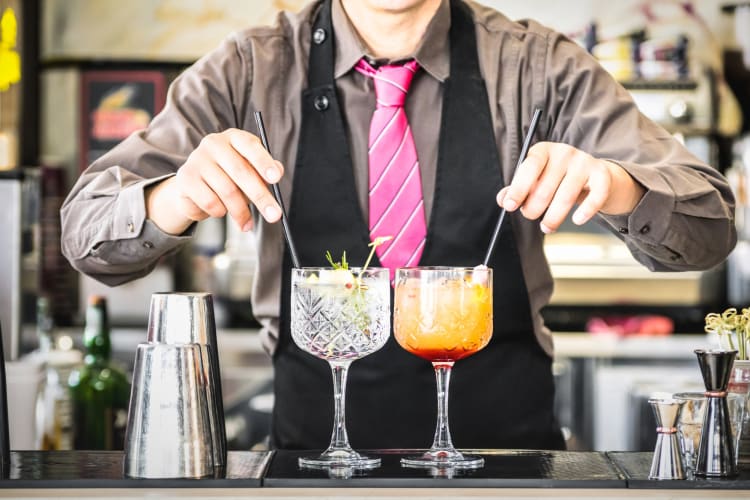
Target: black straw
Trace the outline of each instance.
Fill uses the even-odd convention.
[[[543,110],[537,107],[534,111],[529,128],[525,137],[516,166],[513,172],[513,177],[518,168],[526,157],[532,139],[538,124],[539,119]],[[483,262],[483,266],[488,266],[489,261],[494,251],[506,212],[505,208],[502,209],[491,239],[489,245],[486,255]]]
[[[271,185],[274,196],[281,209],[282,215],[281,219],[283,232],[289,251],[292,262],[294,268],[301,268],[299,260],[291,234],[285,209],[280,191],[277,182]],[[254,115],[262,143],[266,150],[270,153],[270,149],[261,113],[260,111],[255,111]]]

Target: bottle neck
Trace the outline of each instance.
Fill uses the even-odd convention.
[[[109,331],[109,326],[106,308],[106,304],[101,303],[88,306],[86,317],[86,324],[84,334],[84,343],[87,351],[86,358],[86,363],[104,362],[110,360],[111,351],[111,347]]]

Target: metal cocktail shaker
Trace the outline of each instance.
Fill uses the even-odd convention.
[[[729,477],[737,474],[734,444],[727,400],[727,388],[733,364],[737,351],[700,350],[695,350],[706,390],[706,406],[704,412],[701,437],[696,460],[695,472],[696,476],[713,477]]]
[[[197,478],[210,476],[214,473],[213,451],[210,435],[210,421],[200,349],[196,344],[175,345],[153,344],[141,344],[137,347],[125,445],[124,472],[126,476],[141,478]]]
[[[138,346],[126,437],[125,456],[125,475],[136,477],[200,477],[220,473],[226,465],[227,450],[218,353],[211,295],[206,293],[159,293],[152,295],[148,331],[148,343]],[[179,450],[176,456],[171,455],[172,450]]]

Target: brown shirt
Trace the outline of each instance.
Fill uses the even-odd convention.
[[[597,157],[616,161],[647,189],[645,195],[632,214],[596,217],[623,239],[637,260],[652,270],[682,270],[706,268],[723,261],[737,239],[733,223],[734,200],[724,177],[696,159],[665,131],[640,114],[630,97],[583,49],[561,35],[531,21],[513,22],[491,9],[472,2],[481,71],[486,84],[502,171],[507,184],[519,153],[521,130],[526,130],[535,105],[543,107],[544,115],[538,131],[547,140],[570,144]],[[256,132],[252,111],[263,111],[273,155],[283,163],[287,172],[279,184],[284,199],[289,200],[301,121],[300,97],[306,85],[312,19],[320,3],[314,2],[298,14],[281,13],[275,26],[253,28],[232,34],[215,50],[198,61],[172,83],[165,108],[145,130],[134,134],[92,165],[80,178],[63,206],[63,252],[76,268],[112,286],[144,275],[152,269],[158,258],[185,243],[191,235],[168,236],[145,218],[144,187],[174,173],[205,135],[234,127]],[[420,160],[426,213],[429,220],[434,186],[443,83],[449,76],[449,1],[443,1],[414,56],[421,66],[408,93],[406,108]],[[333,18],[336,40],[335,78],[349,138],[359,201],[367,215],[367,141],[370,119],[375,103],[372,81],[352,68],[367,52],[338,0],[333,1]],[[256,219],[259,267],[253,288],[252,309],[264,327],[266,346],[272,351],[277,336],[283,239],[280,226]],[[525,220],[517,211],[509,217],[515,229],[537,337],[547,352],[552,353],[552,341],[539,312],[550,299],[553,281],[543,251],[543,237],[537,221]]]

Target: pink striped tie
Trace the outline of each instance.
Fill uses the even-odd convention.
[[[426,229],[419,164],[413,138],[403,105],[412,79],[418,68],[418,63],[412,60],[402,65],[386,65],[375,69],[362,58],[356,66],[357,71],[373,78],[376,96],[376,108],[372,117],[369,136],[369,219],[370,239],[374,241],[378,237],[390,236],[394,238],[379,246],[376,251],[382,265],[391,269],[391,280],[397,267],[417,266],[425,243]]]

